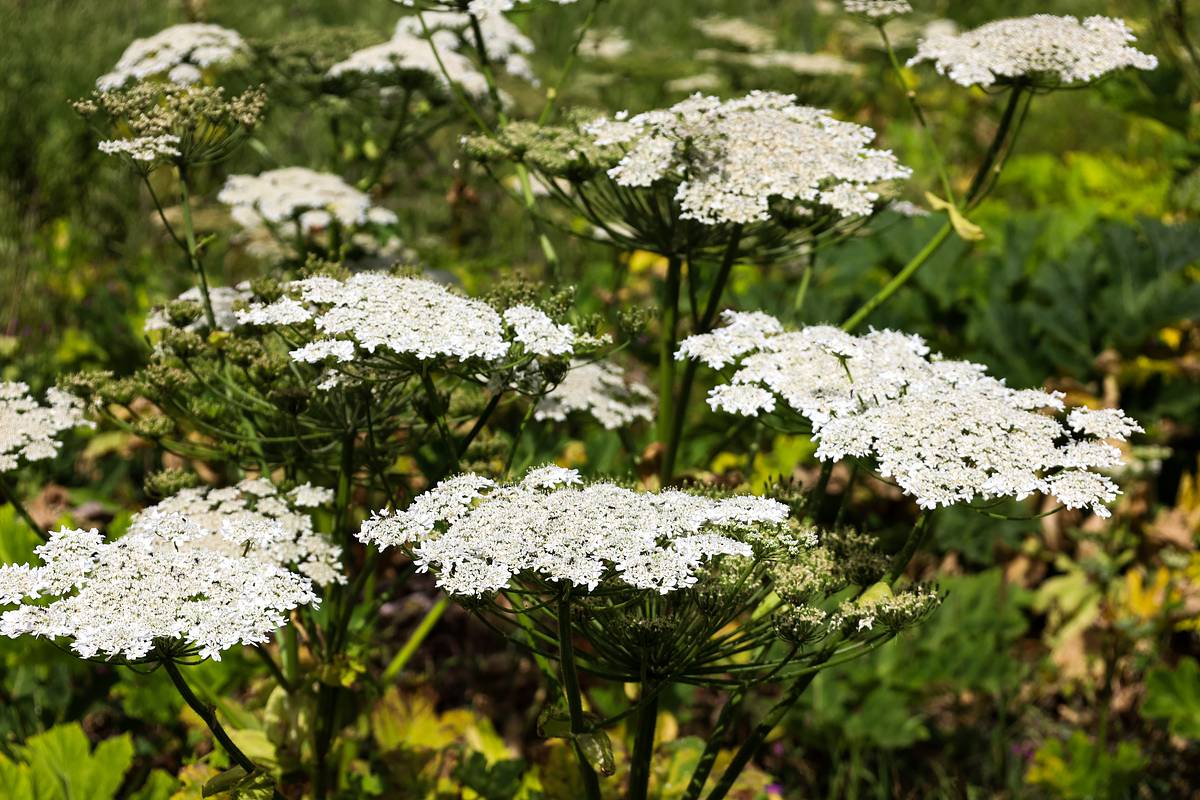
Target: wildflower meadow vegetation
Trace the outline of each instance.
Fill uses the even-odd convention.
[[[0,488],[0,800],[247,798],[461,800],[799,800],[803,798],[1200,798],[1200,8],[1188,0],[642,0],[10,1],[0,6]]]

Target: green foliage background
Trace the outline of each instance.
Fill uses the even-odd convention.
[[[1164,3],[1073,0],[932,0],[917,7],[968,25],[1022,12],[1111,13],[1129,18],[1162,65],[1154,74],[1116,78],[1093,90],[1040,97],[998,189],[972,218],[988,232],[985,242],[949,245],[871,323],[920,333],[946,355],[980,361],[1016,386],[1052,385],[1083,396],[1116,398],[1146,426],[1162,467],[1142,479],[1107,539],[1033,520],[1000,521],[967,512],[946,514],[926,568],[949,592],[948,604],[923,628],[858,663],[822,674],[761,765],[783,797],[1181,797],[1200,780],[1200,678],[1194,617],[1195,477],[1200,438],[1200,156],[1195,137],[1197,92],[1162,31]],[[373,42],[388,37],[400,8],[387,0],[195,1],[186,4],[130,0],[3,0],[0,11],[0,377],[47,387],[59,373],[95,366],[127,373],[145,357],[141,323],[149,309],[187,287],[190,279],[150,220],[152,209],[123,166],[95,150],[95,137],[70,109],[131,40],[196,14],[263,41],[351,27]],[[163,678],[76,663],[46,643],[0,643],[0,798],[191,797],[186,769],[204,749]],[[783,90],[872,126],[918,177],[907,196],[919,203],[935,172],[869,29],[824,13],[806,0],[607,0],[599,24],[622,29],[636,47],[614,63],[584,63],[563,104],[638,111],[676,101],[666,82],[710,69],[694,53],[713,44],[685,21],[711,14],[743,15],[777,32],[782,48],[835,52],[865,65],[863,79],[804,78],[779,72],[724,71],[724,95],[756,88]],[[471,288],[486,287],[510,276],[542,277],[536,240],[521,208],[482,175],[458,166],[454,130],[387,166],[388,202],[423,266],[451,271]],[[897,220],[884,234],[824,251],[804,304],[796,305],[799,272],[787,267],[736,273],[729,305],[763,309],[794,322],[838,321],[872,295],[927,238],[941,220]],[[481,651],[457,652],[449,634],[433,641],[414,682],[438,695],[437,711],[387,706],[374,718],[376,738],[390,734],[391,769],[403,777],[426,774],[432,752],[459,745],[511,711],[503,702],[475,702],[477,718],[449,723],[436,715],[481,695],[508,693],[497,659],[520,660],[497,642]],[[331,126],[337,108],[290,108],[279,102],[255,147],[241,151],[231,173],[296,162],[341,173],[360,169],[378,148],[380,130]],[[46,478],[65,489],[62,514],[120,520],[144,501],[139,488],[151,456],[97,435],[22,485],[34,495]],[[914,73],[959,182],[966,180],[998,114],[993,98],[922,72]],[[522,15],[521,24],[540,46],[534,66],[552,76],[570,48],[584,6]],[[587,310],[600,311],[611,252],[558,235],[565,273]],[[467,762],[454,779],[481,797],[519,797],[525,760],[500,768],[491,758]],[[807,448],[780,440],[743,469],[758,477],[812,463]],[[233,657],[201,668],[204,689],[219,697],[250,674],[251,664]],[[8,508],[1,508],[0,553],[5,563],[26,560],[34,542]],[[714,699],[697,692],[674,699],[682,734],[705,723]],[[1134,574],[1150,578],[1165,571],[1171,582],[1157,607],[1135,614]],[[602,471],[616,446],[602,432],[583,430],[588,470]],[[489,736],[527,745],[551,786],[556,754],[535,753],[528,725]],[[726,422],[715,418],[687,444],[689,464],[710,451]],[[864,502],[853,521],[878,530],[896,507]],[[1177,510],[1188,520],[1184,536],[1165,546],[1156,525]],[[256,274],[256,264],[230,251],[221,284]],[[361,794],[375,792],[376,772],[348,764]],[[537,92],[513,86],[520,108],[537,109]],[[214,177],[200,191],[216,214]]]

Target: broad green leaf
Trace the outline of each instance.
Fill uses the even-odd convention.
[[[1165,720],[1173,734],[1193,740],[1200,739],[1200,666],[1193,658],[1183,658],[1174,670],[1159,668],[1149,671],[1146,680],[1146,696],[1142,706],[1142,715],[1148,718]]]

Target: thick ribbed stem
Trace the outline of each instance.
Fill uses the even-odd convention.
[[[788,689],[784,695],[753,730],[736,752],[711,793],[707,796],[707,800],[724,800],[738,777],[763,744],[770,733],[799,700],[817,674],[815,671],[797,679]]]
[[[160,662],[181,696],[187,704],[202,719],[217,741],[237,765],[242,767],[249,774],[255,770],[255,765],[235,744],[218,720],[214,707],[202,701],[189,686],[175,663],[169,659]]]
[[[560,665],[561,678],[569,714],[571,735],[576,737],[586,732],[581,693],[575,662],[571,619],[570,590],[565,588],[560,597],[557,609]],[[573,739],[572,743],[578,762],[587,800],[602,800],[598,777],[577,740]]]
[[[631,758],[629,783],[627,795],[628,800],[646,800],[654,751],[654,743],[659,703],[657,689],[650,690],[643,681],[641,688],[643,694],[638,707],[635,738]]]
[[[669,260],[660,313],[659,382],[658,425],[658,438],[664,449],[661,460],[660,478],[663,485],[667,484],[671,477],[672,465],[667,453],[674,425],[674,415],[681,412],[674,405],[675,381],[675,360],[674,355],[677,334],[682,270],[682,258],[672,255]]]

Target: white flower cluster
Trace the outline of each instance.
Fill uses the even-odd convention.
[[[348,231],[368,225],[392,225],[398,220],[391,210],[374,205],[368,195],[351,186],[338,176],[301,167],[288,167],[268,171],[255,175],[230,175],[218,196],[218,200],[231,207],[231,215],[240,225],[251,230],[264,224],[275,226],[292,223],[299,232],[306,235],[329,228],[335,222]]]
[[[650,421],[653,417],[655,395],[649,388],[640,383],[628,380],[622,368],[611,362],[575,362],[563,380],[539,401],[535,409],[535,419],[539,421],[548,420],[565,421],[569,414],[576,412],[590,413],[605,429],[614,430],[631,424],[638,419]]]
[[[455,83],[468,95],[477,99],[486,97],[488,93],[488,81],[470,59],[456,51],[462,45],[458,35],[448,30],[433,31],[430,40],[398,29],[391,40],[352,53],[347,59],[334,65],[327,74],[334,78],[355,75],[371,76],[379,80],[402,83],[405,75],[416,73],[431,78],[444,89],[450,90]]]
[[[185,489],[134,516],[127,536],[155,536],[165,518],[183,517],[194,530],[184,548],[194,547],[236,555],[245,554],[264,563],[297,570],[320,586],[346,582],[340,566],[341,549],[326,536],[314,531],[311,516],[297,509],[312,508],[328,504],[333,499],[331,490],[304,484],[284,496],[271,481],[250,478],[230,487],[215,489],[204,487]],[[247,542],[253,545],[247,552]]]
[[[170,134],[143,136],[125,139],[101,140],[97,146],[100,151],[109,155],[124,155],[136,161],[150,162],[180,156],[181,152],[178,146],[181,140],[179,136]]]
[[[112,71],[97,79],[97,88],[103,91],[118,89],[131,82],[164,75],[170,82],[178,84],[193,84],[201,80],[203,68],[229,63],[245,51],[245,43],[237,32],[214,24],[188,23],[171,26],[148,38],[137,39],[127,47]]]
[[[613,60],[621,58],[631,52],[634,47],[633,42],[629,40],[621,29],[615,28],[603,29],[591,28],[585,34],[579,46],[578,52],[581,57],[600,60]]]
[[[911,65],[933,61],[938,72],[964,86],[988,86],[1009,79],[1023,78],[1045,87],[1086,83],[1123,68],[1149,70],[1157,67],[1157,59],[1130,46],[1134,36],[1123,20],[1094,15],[1081,21],[1073,17],[1039,14],[1028,17],[998,20],[961,34],[950,32],[930,36],[919,43],[916,55],[907,63]]]
[[[249,282],[243,282],[234,287],[210,287],[208,291],[217,329],[223,331],[231,331],[237,326],[237,320],[234,309],[238,303],[248,301],[251,297]],[[144,332],[168,330],[174,327],[168,318],[165,308],[158,307],[148,315],[143,328]],[[192,287],[178,296],[174,301],[202,304],[202,295],[199,287]],[[195,319],[183,327],[184,330],[199,331],[207,326],[207,322],[202,313]]]
[[[219,660],[222,651],[237,644],[266,642],[271,632],[287,623],[286,613],[299,606],[320,603],[307,577],[239,553],[184,545],[202,533],[182,515],[162,515],[155,529],[109,541],[97,531],[60,529],[34,550],[43,564],[0,564],[0,604],[19,606],[0,614],[0,635],[15,638],[25,635],[71,640],[71,648],[84,659],[100,655],[135,660],[144,659],[160,642],[180,643],[196,649],[200,657]]]
[[[510,74],[536,84],[537,80],[527,56],[536,50],[533,41],[527,36],[499,10],[476,11],[475,16],[489,61],[501,63]],[[443,41],[460,51],[465,43],[473,47],[476,43],[471,29],[471,14],[452,11],[430,11],[418,16],[403,17],[396,25],[395,37],[421,38],[427,29],[431,32],[442,30],[451,31],[459,36],[459,41],[439,40],[439,46]]]
[[[644,188],[662,180],[678,182],[676,194],[685,218],[708,224],[748,223],[770,219],[769,204],[776,197],[801,204],[825,206],[843,216],[870,215],[878,196],[873,187],[884,181],[907,178],[911,174],[889,151],[867,148],[875,135],[871,128],[833,119],[828,111],[795,104],[795,96],[756,91],[742,98],[728,101],[698,94],[666,110],[596,120],[584,129],[600,145],[622,145],[628,152],[608,174],[619,185]]]
[[[692,20],[693,27],[708,38],[730,43],[742,48],[753,51],[770,49],[775,45],[776,37],[774,31],[741,18],[718,16],[710,16]]]
[[[875,459],[879,469],[926,508],[997,497],[1024,498],[1038,491],[1053,496],[1067,508],[1089,508],[1100,517],[1110,515],[1105,505],[1120,493],[1110,478],[1098,471],[1121,464],[1121,452],[1100,438],[1122,439],[1142,428],[1118,410],[1073,410],[1064,423],[1055,413],[1064,411],[1063,394],[1032,390],[1016,390],[987,375],[983,366],[933,355],[920,337],[884,330],[856,337],[831,326],[814,326],[791,332],[767,314],[726,312],[727,325],[712,332],[683,340],[676,358],[697,359],[716,369],[737,364],[730,382],[712,389],[708,402],[713,408],[748,416],[775,410],[778,399],[811,422],[819,459],[828,461],[851,457]]]
[[[94,423],[84,419],[82,403],[72,395],[57,389],[50,389],[46,396],[47,405],[42,405],[30,395],[28,385],[20,382],[0,382],[0,474],[16,469],[21,459],[35,461],[53,458],[62,446],[56,437],[62,432],[79,427],[95,427]]]
[[[515,343],[521,345],[526,353],[535,356],[569,355],[580,340],[570,326],[555,324],[544,312],[529,306],[513,306],[502,315],[485,302],[461,296],[433,281],[374,272],[357,273],[344,281],[328,277],[313,277],[290,283],[287,295],[268,305],[257,304],[237,313],[239,323],[266,326],[283,326],[313,323],[317,331],[325,336],[291,352],[296,360],[317,363],[331,357],[342,363],[358,359],[361,350],[370,353],[383,350],[425,361],[440,358],[494,362],[506,357]]]
[[[533,0],[470,0],[466,6],[466,11],[477,16],[502,13],[513,9],[517,6],[529,4]],[[419,8],[423,7],[444,8],[455,11],[460,5],[456,0],[395,0],[402,5]],[[578,0],[550,0],[559,5],[568,5],[573,4]]]
[[[789,518],[786,505],[761,497],[706,498],[674,490],[643,494],[609,483],[583,485],[577,472],[552,465],[531,469],[519,484],[498,485],[486,477],[468,474],[448,479],[415,499],[408,509],[397,513],[379,512],[363,525],[358,538],[382,548],[411,545],[418,567],[436,572],[438,585],[453,594],[476,596],[504,589],[523,574],[593,589],[608,577],[637,588],[665,593],[695,584],[699,565],[720,555],[752,556],[751,542],[764,538],[763,529],[780,529]]]
[[[914,10],[908,0],[843,0],[843,5],[846,12],[861,15],[873,20],[883,20],[910,13]]]

